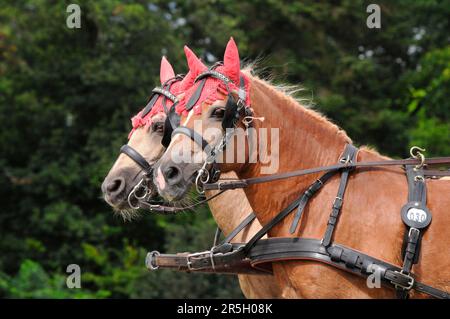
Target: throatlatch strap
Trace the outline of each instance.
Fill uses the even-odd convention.
[[[332,207],[332,211],[329,218],[326,231],[322,240],[322,244],[326,247],[330,245],[331,241],[338,218],[342,207],[344,195],[349,175],[351,168],[344,168],[341,174],[341,178],[339,186],[337,195],[333,203]],[[354,162],[356,157],[357,152],[357,148],[350,144],[347,144],[344,152],[341,161]]]

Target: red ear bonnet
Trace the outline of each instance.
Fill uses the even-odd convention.
[[[133,128],[129,134],[128,139],[132,136],[133,132],[140,127],[144,127],[147,129],[151,126],[152,122],[152,118],[155,114],[159,113],[164,112],[164,107],[162,102],[163,98],[162,96],[159,96],[153,105],[152,109],[146,114],[142,117],[143,113],[143,109],[136,115],[131,119]],[[167,59],[163,56],[161,60],[160,71],[160,78],[161,84],[164,84],[166,81],[175,77],[175,73],[172,66]],[[175,95],[178,95],[180,92],[180,86],[181,81],[173,82],[170,88],[170,92]],[[172,105],[172,101],[166,99],[166,105],[169,109]]]
[[[237,46],[233,38],[230,38],[225,51],[223,65],[218,65],[214,70],[228,77],[232,81],[227,86],[219,79],[212,77],[208,77],[204,83],[202,90],[193,108],[195,114],[200,114],[202,110],[202,103],[210,104],[219,99],[223,99],[228,95],[229,91],[236,91],[240,89],[241,81],[242,76],[244,83],[244,88],[246,92],[246,104],[250,106],[249,89],[249,80],[240,70],[240,60]],[[190,71],[184,80],[182,92],[185,92],[184,97],[176,107],[176,111],[180,114],[186,115],[188,111],[186,108],[188,102],[195,93],[199,86],[199,83],[194,83],[195,78],[200,74],[208,69],[192,51],[186,45],[184,49]]]
[[[164,83],[168,80],[176,76],[172,66],[166,58],[167,57],[163,56],[161,61],[160,72],[160,79],[162,85]]]
[[[233,38],[230,38],[225,51],[224,56],[224,74],[230,78],[236,85],[239,85],[240,65],[240,60],[237,46]]]

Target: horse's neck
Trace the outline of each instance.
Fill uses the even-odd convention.
[[[252,106],[257,117],[261,116],[266,119],[262,122],[256,122],[256,130],[267,129],[270,136],[270,130],[279,128],[279,165],[276,173],[285,172],[305,168],[314,167],[336,163],[346,144],[351,142],[344,132],[316,112],[301,106],[292,98],[287,96],[260,80],[252,78],[252,91],[251,96]],[[317,177],[317,175],[303,177],[256,185],[245,190],[251,205],[259,214],[258,218],[265,224],[275,212],[283,208]],[[260,176],[264,173],[263,168],[268,164],[262,164],[258,158],[257,163],[249,164],[237,174],[242,178]]]
[[[234,191],[229,191],[224,193],[218,197],[209,201],[208,204],[215,220],[220,229],[227,235],[233,231],[252,211],[251,207],[243,190],[236,190]],[[230,178],[238,178],[234,172],[230,172],[222,175],[223,177]],[[205,194],[209,198],[217,192],[209,191]]]

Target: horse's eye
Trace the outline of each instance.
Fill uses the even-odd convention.
[[[219,107],[215,108],[211,113],[211,117],[218,118],[223,118],[225,113],[225,108]]]
[[[164,129],[164,123],[162,122],[157,122],[153,124],[152,127],[153,132],[163,133]]]

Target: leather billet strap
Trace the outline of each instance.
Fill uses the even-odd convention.
[[[287,216],[305,200],[305,194],[318,182],[316,181],[301,194],[300,197],[293,202],[276,215],[274,218],[265,225],[249,240],[243,248],[243,250],[247,252],[271,229],[281,221]],[[344,157],[347,163],[352,163],[356,156],[357,148],[350,144],[346,144],[344,152],[342,157],[339,161],[341,162]],[[328,172],[318,179],[322,182],[322,184],[328,181],[333,175],[340,170],[334,170]],[[345,184],[344,186],[340,186],[340,191],[338,192],[338,196],[341,195],[343,199],[343,191],[341,188],[345,189]],[[327,232],[333,232],[334,226],[333,224],[333,229],[329,230],[327,227]],[[342,183],[342,177],[346,177],[345,175],[341,175],[341,185]],[[345,180],[344,184],[348,182]],[[296,217],[295,215],[294,222],[295,222]],[[344,174],[345,170],[341,173]],[[291,229],[293,227],[291,224]]]
[[[215,273],[232,274],[248,274],[271,275],[271,268],[269,267],[263,270],[252,267],[249,259],[239,252],[238,247],[243,244],[235,244],[231,253],[220,253],[209,251],[194,253],[164,254],[155,251],[147,253],[146,262],[146,267],[151,270],[155,270],[160,268],[167,269],[173,269],[186,272]]]
[[[226,237],[222,242],[222,244],[228,243],[232,242],[230,241],[235,238],[241,231],[252,223],[256,218],[256,214],[253,212],[252,212],[227,236]]]
[[[302,195],[293,221],[290,228],[290,233],[293,234],[296,230],[300,220],[303,212],[309,200],[314,196],[330,178],[338,173],[338,170],[334,170],[326,173],[319,178],[312,184],[308,187]]]
[[[419,259],[421,242],[423,233],[431,222],[432,217],[431,213],[426,206],[426,198],[427,198],[425,177],[423,169],[410,165],[406,165],[405,167],[408,185],[408,203],[402,207],[401,214],[402,220],[406,226],[402,249],[403,264],[401,273],[409,275],[413,265],[418,263]],[[408,298],[408,289],[404,289],[402,286],[397,288],[399,298],[405,299]]]
[[[125,144],[120,148],[120,152],[125,154],[128,156],[140,166],[145,172],[148,176],[151,176],[153,168],[142,155],[129,145]]]
[[[339,186],[338,191],[332,206],[332,210],[328,221],[326,230],[324,236],[322,240],[322,244],[326,247],[330,245],[334,231],[343,203],[345,190],[347,185],[349,173],[352,168],[343,168],[341,172],[341,177]],[[358,149],[351,144],[347,144],[340,162],[345,163],[352,163],[356,161],[356,156]]]

